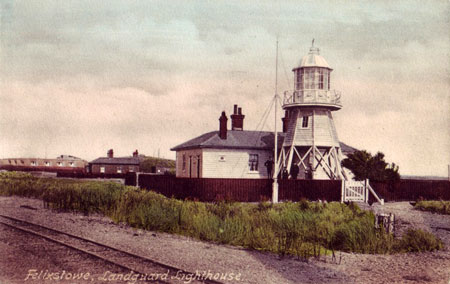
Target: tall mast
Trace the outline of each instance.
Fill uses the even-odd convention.
[[[274,98],[275,102],[275,107],[274,111],[275,115],[275,119],[274,148],[274,173],[272,189],[272,202],[274,203],[278,203],[278,181],[277,183],[278,170],[277,147],[278,149],[277,141],[278,143],[277,132],[277,100],[278,96],[277,92],[278,60],[278,40],[277,38],[276,47],[276,66],[275,87],[275,94]]]

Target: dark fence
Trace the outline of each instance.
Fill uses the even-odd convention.
[[[37,171],[42,172],[46,172],[63,173],[68,175],[71,174],[76,175],[85,174],[86,172],[84,168],[77,167],[73,168],[67,167],[59,167],[37,166],[22,166],[6,165],[2,165],[1,167],[0,165],[0,170],[15,171],[33,172]]]
[[[262,179],[215,179],[203,178],[199,179],[183,178],[177,178],[169,176],[163,176],[139,174],[139,186],[146,189],[153,190],[169,197],[174,197],[180,199],[192,199],[202,201],[206,201],[229,200],[245,202],[255,202],[263,200],[269,200],[271,197],[271,184],[268,180]]]
[[[450,200],[450,181],[442,180],[411,180],[405,179],[395,183],[377,182],[370,181],[370,184],[377,194],[386,201],[414,201],[419,199],[432,200]]]
[[[176,178],[172,176],[167,176],[147,174],[139,174],[139,187],[155,191],[169,197],[174,197],[180,199],[189,199],[205,201],[230,200],[244,202],[254,202],[272,200],[272,180],[266,179],[246,179],[192,178]],[[440,180],[402,180],[396,183],[374,182],[369,182],[378,195],[386,201],[412,201],[420,199],[437,200],[450,200],[450,181]],[[302,199],[315,200],[341,201],[341,180],[279,180],[279,200],[298,201]],[[136,186],[136,173],[128,173],[125,179],[125,184]],[[371,194],[370,200],[375,201]]]
[[[57,173],[57,177],[76,178],[95,178],[114,179],[125,179],[126,175],[123,173],[106,174],[104,173],[96,173],[76,172],[62,172],[58,171]]]
[[[193,179],[189,178],[176,178],[172,176],[163,176],[143,174],[139,174],[139,187],[155,191],[169,197],[174,197],[180,199],[190,199],[202,201],[211,201],[226,200],[244,202],[255,202],[272,200],[272,180],[266,179],[230,179],[208,178]],[[285,200],[298,201],[302,199],[316,200],[339,201],[340,199],[341,181],[309,180],[279,180],[279,200]],[[137,185],[131,174],[126,177],[126,185]]]
[[[314,200],[341,201],[341,180],[279,180],[279,200],[285,200],[298,201],[302,199]]]

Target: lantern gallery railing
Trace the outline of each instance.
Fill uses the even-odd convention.
[[[318,103],[323,104],[331,104],[340,107],[341,105],[340,101],[341,93],[334,90],[322,90],[313,89],[309,90],[285,91],[284,96],[283,105],[310,104]]]

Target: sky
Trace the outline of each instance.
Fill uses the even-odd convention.
[[[26,1],[0,0],[0,158],[21,157],[55,157],[62,154],[74,155],[89,161],[106,154],[107,150],[113,148],[116,156],[129,156],[136,149],[143,154],[174,159],[175,155],[171,148],[201,134],[218,129],[220,112],[231,113],[237,103],[245,114],[244,129],[273,131],[275,122],[273,110],[263,128],[258,126],[275,93],[276,42],[279,42],[277,93],[282,97],[284,92],[293,88],[293,69],[308,52],[312,41],[332,68],[331,88],[341,92],[342,109],[333,113],[339,139],[346,144],[372,153],[383,152],[387,161],[397,163],[402,175],[432,175],[447,176],[450,157],[450,3],[446,0],[424,1],[120,1]],[[282,111],[278,105],[279,120]]]

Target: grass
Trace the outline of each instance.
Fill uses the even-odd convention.
[[[402,239],[396,239],[382,229],[375,229],[375,217],[372,212],[364,211],[354,204],[347,205],[334,202],[325,204],[303,201],[296,203],[290,202],[275,204],[266,202],[255,204],[225,202],[207,203],[192,201],[184,201],[168,198],[156,193],[114,183],[55,179],[34,178],[30,175],[19,173],[0,173],[0,195],[15,195],[42,199],[46,206],[54,209],[80,212],[87,214],[98,212],[110,217],[116,222],[126,222],[132,227],[183,235],[211,242],[234,245],[257,250],[273,252],[282,255],[296,255],[300,259],[332,253],[336,250],[361,253],[389,253],[433,250],[442,248],[442,243],[431,234],[418,230],[409,231]]]
[[[415,209],[421,210],[424,211],[429,211],[435,213],[445,214],[450,215],[450,201],[428,201],[420,200],[422,201],[418,201],[415,205]]]

